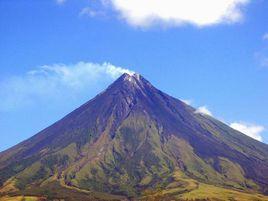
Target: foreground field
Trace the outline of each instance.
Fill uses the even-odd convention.
[[[44,201],[47,199],[39,197],[25,196],[16,196],[12,197],[7,196],[0,198],[1,201]]]
[[[66,186],[62,181],[60,182],[55,180],[43,186],[33,186],[23,191],[19,191],[0,196],[0,201],[74,201],[92,201],[96,200],[111,201],[111,200],[118,201],[118,200],[125,201],[196,201],[268,201],[268,196],[258,194],[251,192],[245,192],[222,188],[202,183],[187,177],[183,175],[180,171],[176,171],[171,178],[173,178],[164,188],[159,186],[157,189],[145,189],[139,197],[127,197],[119,195],[113,195],[106,193],[101,193],[78,189],[74,187]],[[20,196],[22,195],[28,195],[26,196]]]

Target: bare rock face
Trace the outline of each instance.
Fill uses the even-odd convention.
[[[149,190],[170,188],[169,184],[174,184],[174,175],[180,175],[182,185],[186,185],[185,177],[199,182],[230,189],[254,192],[268,193],[268,145],[259,142],[233,129],[221,122],[209,116],[197,113],[194,108],[158,90],[139,74],[124,74],[103,92],[62,119],[29,139],[5,151],[0,154],[0,183],[2,187],[0,194],[17,193],[23,192],[39,195],[50,192],[51,184],[55,188],[75,189],[112,195],[125,196],[121,199],[141,196]],[[91,197],[87,199],[95,200]]]

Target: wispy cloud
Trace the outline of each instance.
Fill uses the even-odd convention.
[[[130,70],[107,63],[100,64],[94,63],[80,62],[72,65],[59,64],[45,65],[32,70],[20,76],[14,76],[0,82],[0,100],[1,98],[0,106],[0,111],[10,110],[44,101],[48,101],[56,99],[60,99],[70,98],[86,90],[96,87],[97,85],[105,83],[115,79],[123,73],[133,73]]]
[[[95,10],[90,7],[85,7],[80,11],[79,16],[84,16],[93,17],[100,16],[104,16],[105,14],[104,12],[99,10]]]
[[[268,67],[268,55],[267,57],[263,57],[260,62],[260,65],[264,67]]]
[[[254,56],[257,61],[261,67],[268,67],[268,50],[267,46],[265,46],[257,52],[255,52]],[[264,42],[268,41],[268,33],[265,33],[262,37],[262,38]]]
[[[188,105],[192,105],[193,101],[188,99],[181,99],[181,101]]]
[[[255,139],[259,141],[263,141],[261,134],[264,130],[264,127],[259,125],[249,124],[250,123],[237,122],[233,122],[235,123],[231,123],[230,126],[231,127],[234,129],[239,131],[249,136],[250,137]]]
[[[202,114],[206,115],[213,116],[212,112],[206,107],[208,106],[200,106],[202,107],[198,107],[196,110],[196,113]]]
[[[222,0],[218,1],[212,0],[179,0],[181,1],[175,0],[107,0],[112,6],[120,15],[122,19],[126,20],[130,25],[143,27],[147,27],[151,26],[155,24],[162,24],[172,26],[180,26],[186,24],[192,24],[200,27],[223,23],[235,23],[241,21],[243,18],[242,8],[250,2],[250,0]]]
[[[267,48],[264,48],[264,49],[260,51],[255,53],[254,56],[256,60],[261,67],[268,67],[268,61]]]
[[[60,5],[64,4],[65,2],[66,4],[66,0],[56,0],[56,3]]]
[[[263,40],[268,40],[268,33],[265,33],[263,36]]]

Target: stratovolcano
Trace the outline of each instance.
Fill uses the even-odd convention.
[[[210,116],[200,113],[194,108],[177,99],[172,97],[157,89],[148,81],[139,74],[123,74],[103,92],[49,127],[27,140],[5,151],[0,154],[0,180],[1,186],[0,197],[26,195],[42,199],[87,200],[121,200],[126,199],[149,200],[185,200],[190,199],[225,200],[229,199],[248,200],[268,200],[263,194],[268,194],[268,145],[257,141],[233,129]]]

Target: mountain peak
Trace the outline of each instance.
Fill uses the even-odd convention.
[[[120,76],[116,82],[115,80],[115,84],[117,82],[119,82],[129,85],[136,87],[145,87],[146,85],[148,86],[152,86],[149,81],[148,81],[141,75],[137,73],[124,73],[121,77]]]
[[[124,73],[122,76],[124,81],[135,82],[135,81],[139,81],[141,77],[141,75],[137,73]]]
[[[268,146],[252,139],[227,126],[214,118],[196,114],[195,110],[156,88],[140,75],[136,73],[124,73],[103,92],[51,126],[45,129],[31,138],[0,154],[0,195],[16,194],[35,193],[43,197],[42,192],[48,192],[52,195],[62,196],[74,194],[75,189],[82,189],[99,195],[103,192],[107,197],[107,192],[116,195],[138,198],[150,192],[165,192],[170,193],[166,199],[162,198],[158,200],[177,200],[175,196],[182,196],[180,192],[200,190],[199,186],[215,186],[227,189],[260,193],[268,193]],[[98,200],[83,197],[87,194],[83,193],[82,198],[76,198],[72,200]],[[261,200],[248,198],[244,200]],[[14,193],[9,191],[14,188]],[[175,195],[174,191],[180,193]],[[216,197],[219,194],[217,189]]]

